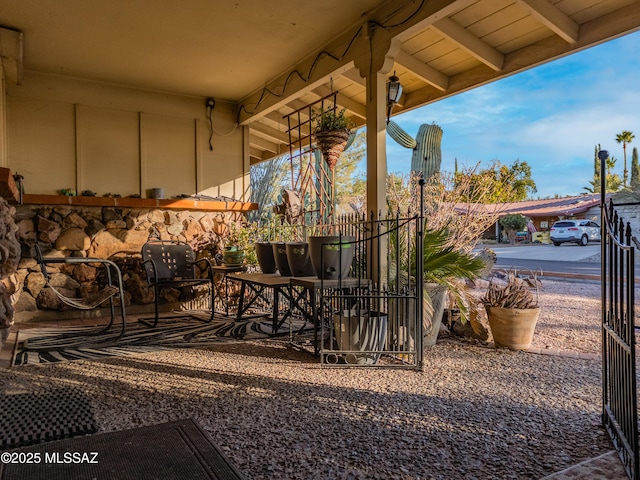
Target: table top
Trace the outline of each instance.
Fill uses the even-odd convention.
[[[212,266],[212,270],[219,272],[243,272],[247,270],[247,267],[244,265],[229,265],[224,264],[220,265],[216,265]]]
[[[289,285],[291,277],[281,275],[277,273],[272,274],[258,273],[232,273],[227,276],[227,278],[260,285],[272,287],[285,287]]]
[[[332,280],[324,279],[325,280],[320,279],[316,276],[308,276],[306,277],[290,277],[290,284],[296,286],[301,286],[309,289],[332,288],[345,287],[345,288],[362,286],[363,287],[369,287],[372,280],[348,277],[343,279],[330,279]]]
[[[344,279],[326,280],[322,280],[315,276],[295,277],[283,276],[277,273],[273,274],[255,273],[235,273],[228,275],[228,278],[250,283],[272,287],[285,287],[289,285],[300,286],[311,289],[346,287],[356,287],[360,286],[365,287],[370,286],[371,280],[348,277]]]

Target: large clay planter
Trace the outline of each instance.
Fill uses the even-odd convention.
[[[506,347],[512,350],[524,350],[529,348],[531,344],[535,328],[541,308],[525,309],[502,308],[485,306],[492,335],[496,346],[502,347]]]
[[[348,276],[354,253],[355,247],[355,236],[310,236],[308,240],[310,253],[312,264],[319,279],[331,280],[340,278],[344,279]]]
[[[283,242],[273,242],[272,246],[275,262],[280,275],[285,276],[291,276],[291,271],[288,262],[286,251],[286,244]]]
[[[315,271],[312,264],[309,254],[309,245],[305,242],[288,242],[286,245],[286,254],[291,273],[295,277],[302,277],[315,275]]]
[[[262,272],[266,274],[272,274],[276,272],[276,265],[274,255],[273,248],[270,242],[257,242],[255,245],[256,254],[259,265]]]

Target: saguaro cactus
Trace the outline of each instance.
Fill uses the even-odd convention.
[[[387,131],[392,138],[400,145],[413,150],[411,165],[411,171],[417,173],[422,173],[426,180],[433,175],[439,173],[442,159],[441,148],[441,143],[443,131],[437,124],[424,124],[420,126],[415,140],[395,122],[390,121],[387,126]]]

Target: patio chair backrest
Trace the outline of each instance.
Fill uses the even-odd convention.
[[[142,249],[142,258],[149,283],[156,281],[172,281],[184,279],[195,279],[195,256],[193,250],[187,243],[170,241],[153,241],[145,244]],[[154,265],[155,267],[155,277],[154,274]]]

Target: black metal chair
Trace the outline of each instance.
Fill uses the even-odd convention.
[[[121,271],[115,263],[109,260],[97,258],[75,257],[44,257],[39,245],[35,245],[36,258],[46,282],[46,286],[65,304],[73,308],[83,310],[93,310],[109,300],[110,314],[110,322],[105,326],[86,333],[71,335],[60,344],[59,348],[70,348],[86,346],[93,344],[114,344],[123,337],[126,331],[126,314],[124,302],[124,292]],[[89,296],[82,298],[69,297],[65,295],[51,283],[51,278],[48,271],[47,265],[68,264],[74,265],[81,264],[103,265],[105,268],[107,283],[101,290]],[[121,311],[122,322],[119,333],[109,333],[115,322],[115,310],[114,297],[118,297]],[[28,350],[38,350],[36,339],[31,339],[28,346]],[[90,340],[93,336],[103,335],[103,337],[94,341]],[[82,338],[81,342],[73,342],[76,337]],[[49,345],[40,349],[49,350],[53,347]]]
[[[180,288],[187,286],[208,285],[210,294],[210,306],[211,314],[208,321],[212,321],[214,317],[214,294],[213,281],[214,277],[211,263],[207,257],[196,260],[194,252],[190,245],[184,242],[172,241],[151,240],[142,247],[142,258],[148,283],[154,287],[155,299],[155,315],[152,323],[142,318],[138,321],[155,328],[159,319],[159,297],[160,289],[166,287]],[[208,272],[208,278],[199,278],[196,264],[203,264]]]

